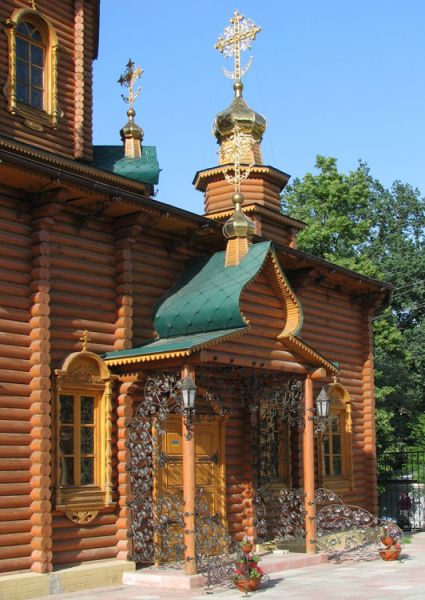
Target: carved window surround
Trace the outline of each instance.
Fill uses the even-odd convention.
[[[66,358],[61,369],[55,370],[54,400],[53,412],[54,424],[54,441],[53,450],[55,508],[64,512],[70,520],[84,524],[90,522],[102,508],[113,506],[112,471],[112,399],[113,385],[116,378],[97,355],[88,351],[73,353]],[[78,485],[65,485],[62,470],[63,460],[60,442],[61,423],[60,400],[67,395],[73,397],[75,401],[88,396],[94,399],[94,457],[93,482],[84,486],[77,480]],[[80,449],[74,449],[74,454],[80,459]],[[82,424],[74,422],[73,429]]]
[[[63,115],[58,103],[57,79],[58,75],[58,40],[55,30],[49,21],[36,10],[28,9],[16,9],[11,17],[5,21],[5,32],[8,38],[9,72],[8,78],[3,90],[8,102],[8,109],[11,114],[22,117],[26,126],[37,131],[43,131],[44,127],[57,128],[59,120]],[[16,38],[16,28],[23,21],[30,23],[36,27],[41,33],[46,49],[44,72],[44,85],[43,110],[18,101],[16,90],[17,81]]]

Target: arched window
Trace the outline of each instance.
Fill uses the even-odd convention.
[[[111,407],[112,385],[115,378],[97,355],[87,351],[83,351],[69,355],[60,370],[56,370],[54,414],[55,428],[54,460],[55,474],[55,492],[56,508],[62,510],[73,520],[79,521],[79,515],[96,514],[99,509],[112,504],[112,444],[111,440],[112,422]]]
[[[61,112],[58,106],[57,79],[57,62],[58,40],[54,29],[48,20],[37,11],[29,9],[19,9],[14,12],[11,18],[6,21],[6,26],[9,39],[9,76],[4,91],[8,100],[8,108],[11,113],[23,117],[26,125],[31,128],[39,131],[43,130],[43,126],[56,127]]]
[[[325,431],[320,434],[318,442],[319,474],[319,482],[321,486],[337,492],[347,491],[351,489],[353,484],[352,478],[351,419],[351,409],[349,395],[345,387],[339,384],[334,384],[329,387],[328,394],[330,398],[330,412]]]
[[[16,28],[16,95],[17,101],[34,107],[43,111],[44,105],[44,77],[46,46],[40,31],[36,26],[31,23],[23,20]]]

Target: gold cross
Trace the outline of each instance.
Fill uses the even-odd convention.
[[[139,95],[141,90],[140,85],[135,91],[134,87],[136,83],[140,78],[143,73],[143,69],[140,67],[136,67],[134,62],[130,58],[124,72],[117,81],[122,86],[128,88],[128,94],[126,97],[123,93],[121,96],[124,101],[129,104],[129,108],[133,110],[134,103]]]
[[[91,341],[89,337],[89,333],[88,330],[84,330],[81,338],[80,339],[81,343],[82,341],[82,351],[85,352],[87,351],[88,347],[88,342]]]
[[[261,30],[251,19],[247,19],[236,10],[233,16],[230,20],[231,25],[225,27],[224,34],[220,36],[214,47],[227,57],[234,56],[234,72],[224,71],[226,76],[239,82],[241,78],[250,68],[252,61],[252,57],[245,67],[241,70],[240,58],[241,52],[250,48],[257,35]]]
[[[33,10],[37,10],[36,4],[36,0],[29,0],[29,4],[30,4]]]

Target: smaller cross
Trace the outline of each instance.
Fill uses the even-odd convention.
[[[88,330],[84,330],[81,338],[80,339],[81,343],[82,341],[82,351],[85,352],[88,350],[88,345],[89,341],[92,341],[90,339]]]
[[[123,93],[121,96],[124,101],[129,104],[129,108],[133,109],[134,103],[139,96],[141,89],[140,85],[135,91],[134,87],[136,83],[140,78],[143,73],[143,69],[140,67],[136,67],[134,61],[129,59],[124,72],[117,81],[122,86],[128,88],[128,94],[126,97]]]
[[[36,0],[29,0],[29,4],[31,5],[32,9],[36,11],[37,9],[36,4]]]

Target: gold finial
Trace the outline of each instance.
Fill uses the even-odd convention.
[[[82,341],[82,351],[85,352],[88,350],[88,345],[89,341],[92,341],[90,339],[88,330],[84,330],[81,338],[80,339],[81,343]]]
[[[140,85],[137,89],[134,89],[135,84],[140,78],[143,73],[143,69],[140,67],[136,67],[134,62],[130,58],[125,70],[118,80],[118,83],[123,87],[128,87],[128,95],[121,94],[122,99],[129,105],[129,110],[133,109],[134,103],[137,99],[141,91]]]
[[[219,151],[221,164],[225,164],[232,163],[232,174],[227,169],[224,173],[225,178],[230,184],[234,186],[235,192],[240,192],[241,181],[248,177],[253,167],[253,163],[242,166],[241,163],[241,157],[246,155],[251,150],[255,143],[253,139],[249,136],[242,135],[239,125],[236,124],[234,128],[234,133],[229,139],[227,144],[221,146]]]
[[[128,95],[121,94],[122,99],[129,105],[127,112],[128,120],[127,124],[121,129],[121,137],[124,143],[124,156],[130,158],[141,158],[141,141],[144,135],[143,129],[136,124],[134,120],[136,113],[134,109],[134,104],[138,97],[141,91],[141,87],[134,88],[143,73],[142,67],[136,67],[133,61],[129,59],[124,72],[117,81],[123,87],[128,88]]]
[[[241,77],[248,71],[252,63],[252,56],[245,67],[241,68],[241,64],[240,60],[241,52],[251,48],[251,44],[255,40],[256,36],[261,30],[251,19],[246,18],[235,10],[233,16],[230,20],[231,25],[226,26],[223,34],[219,37],[215,47],[218,50],[227,58],[234,56],[234,71],[232,72],[223,68],[224,73],[227,77],[236,81],[240,81]]]

